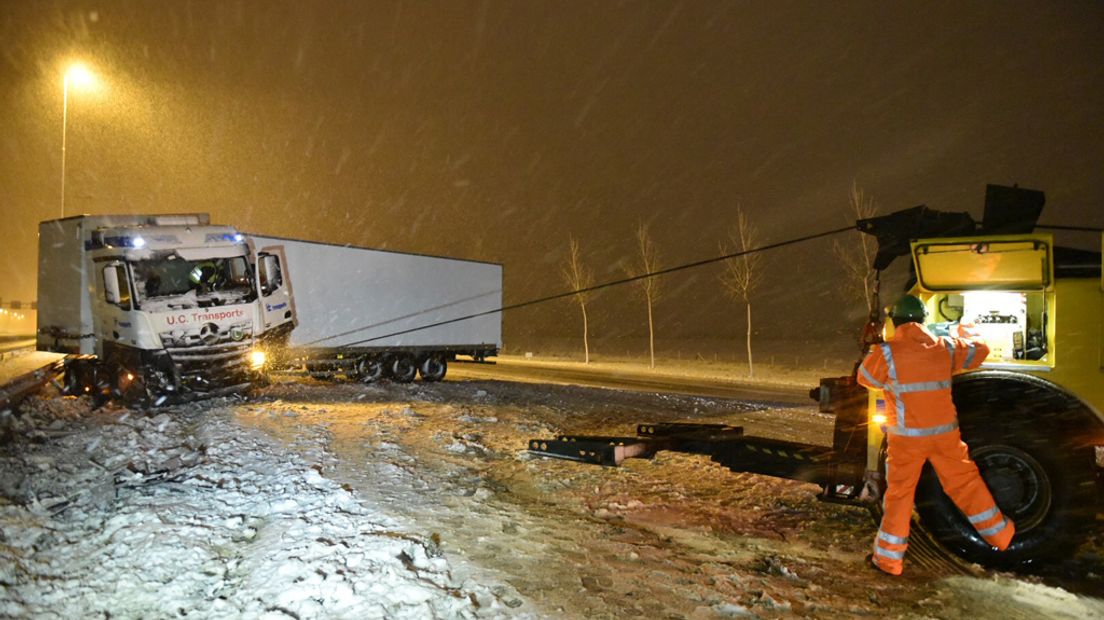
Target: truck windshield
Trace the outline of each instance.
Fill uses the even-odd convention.
[[[214,258],[195,260],[186,260],[173,252],[146,260],[131,262],[137,300],[142,309],[149,311],[217,306],[252,302],[257,297],[250,268],[244,257]]]

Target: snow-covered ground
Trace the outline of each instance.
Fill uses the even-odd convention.
[[[627,433],[635,422],[681,419],[738,423],[754,434],[828,442],[832,422],[813,408],[698,397],[484,380],[404,385],[333,384],[287,379],[247,401],[226,399],[146,413],[111,408],[94,412],[81,400],[42,397],[0,423],[8,434],[0,458],[0,617],[462,618],[467,617],[609,618],[852,617],[957,618],[1103,618],[1104,564],[1096,547],[1086,548],[1070,567],[1071,581],[974,571],[953,574],[914,562],[901,580],[884,577],[864,565],[874,527],[864,509],[819,503],[815,486],[728,471],[697,457],[667,454],[612,469],[530,457],[525,440],[562,433]]]
[[[324,450],[310,449],[300,454],[233,419],[240,402],[214,402],[147,415],[118,410],[89,413],[86,403],[68,398],[30,402],[24,415],[8,422],[19,438],[4,451],[0,483],[6,500],[0,507],[0,615],[10,617],[84,617],[367,618],[500,617],[521,601],[516,594],[504,601],[489,584],[458,578],[432,535],[418,536],[409,526],[366,503],[322,473],[329,458]]]

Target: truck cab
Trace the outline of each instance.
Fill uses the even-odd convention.
[[[66,371],[66,390],[159,403],[200,395],[210,395],[245,389],[263,363],[263,355],[253,348],[263,328],[256,271],[245,237],[229,226],[211,226],[207,214],[145,216],[82,216],[40,224],[39,312],[38,349],[76,354]]]

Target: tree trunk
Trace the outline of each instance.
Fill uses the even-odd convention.
[[[583,330],[584,348],[584,363],[589,365],[589,355],[588,332],[588,324],[585,303],[580,303],[582,313],[584,332]]]
[[[650,297],[647,299],[648,305],[648,315],[649,337],[650,363],[650,368],[655,368],[654,341],[653,319],[652,304]]]
[[[868,316],[875,311],[873,295],[873,284],[871,281],[871,276],[868,274],[864,279],[864,293],[866,304],[866,308]]]
[[[747,357],[749,369],[749,377],[754,377],[754,373],[752,355],[752,344],[751,340],[752,336],[752,328],[751,305],[749,301],[747,304],[747,330],[746,335]]]

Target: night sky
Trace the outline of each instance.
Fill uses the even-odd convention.
[[[503,262],[507,303],[563,290],[559,267],[573,233],[600,281],[623,276],[638,222],[651,223],[665,265],[709,257],[742,204],[768,243],[847,224],[847,194],[853,180],[874,196],[883,212],[921,204],[980,215],[985,183],[1018,184],[1047,191],[1047,223],[1104,225],[1104,5],[1097,2],[841,3],[797,2],[50,2],[3,0],[0,4],[0,298],[34,298],[37,222],[60,214],[61,75],[68,60],[84,60],[103,81],[96,93],[70,93],[66,213],[203,211],[242,230]],[[840,274],[826,241],[769,254],[767,281],[756,303],[762,338],[851,334],[858,326],[836,290]],[[721,294],[715,267],[670,277],[657,316],[658,338],[739,338],[744,313]],[[567,301],[506,316],[506,345],[523,346],[549,336],[575,334],[576,314]],[[646,334],[643,304],[624,289],[594,299],[592,330],[601,338],[638,338]]]

